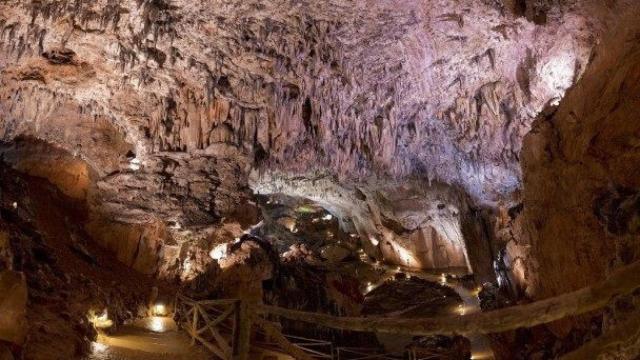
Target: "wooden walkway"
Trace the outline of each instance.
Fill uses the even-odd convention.
[[[236,299],[195,301],[178,294],[176,308],[179,319],[193,341],[201,343],[221,359],[228,360],[248,360],[250,352],[263,348],[289,355],[294,359],[304,360],[319,359],[339,359],[339,354],[348,351],[333,348],[333,344],[320,340],[297,338],[283,335],[278,324],[267,320],[276,317],[307,323],[334,329],[364,332],[380,332],[418,336],[488,334],[535,326],[601,309],[605,307],[621,296],[632,294],[640,287],[640,261],[612,273],[606,280],[576,291],[533,303],[487,312],[482,312],[461,316],[405,319],[378,317],[338,317],[324,314],[299,311],[258,304],[252,304]],[[579,359],[587,352],[591,358],[597,358],[599,354],[617,352],[640,355],[640,331],[637,326],[640,316],[636,315],[611,330],[610,334],[623,334],[625,337],[606,335],[593,341],[573,353],[566,355],[566,359]],[[402,359],[419,360],[412,356],[409,348],[406,354],[395,355],[366,352],[361,356],[349,359]]]

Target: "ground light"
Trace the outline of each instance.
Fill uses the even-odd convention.
[[[163,304],[157,304],[153,306],[152,314],[156,316],[166,316],[167,314],[167,310],[165,305]]]
[[[460,314],[458,315],[464,316],[466,313],[466,307],[463,305],[459,305],[457,311]]]
[[[88,318],[91,324],[97,329],[105,329],[110,327],[113,326],[113,322],[108,316],[108,312],[106,308],[100,315],[97,315],[94,311],[90,311]]]
[[[166,331],[165,324],[165,320],[163,317],[155,316],[149,319],[151,320],[148,323],[148,329],[154,332],[162,332]]]
[[[91,343],[91,352],[94,354],[102,353],[106,351],[108,348],[109,347],[105,344],[99,342],[95,342],[95,341]]]

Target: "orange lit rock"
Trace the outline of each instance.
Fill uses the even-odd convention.
[[[28,328],[26,316],[27,304],[27,286],[25,277],[22,273],[7,270],[0,272],[0,340],[18,345],[24,344]]]

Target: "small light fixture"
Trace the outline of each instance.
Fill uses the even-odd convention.
[[[141,167],[141,160],[136,157],[133,157],[129,162],[129,168],[134,171],[136,171],[140,169]]]
[[[90,323],[97,329],[105,329],[110,327],[113,326],[113,321],[109,319],[108,315],[108,311],[106,308],[100,315],[96,315],[92,310],[89,314],[88,318]]]
[[[328,214],[324,216],[323,217],[322,219],[326,221],[332,220],[333,219],[333,215],[332,214]]]
[[[13,202],[12,206],[13,206],[14,209],[17,209],[18,205],[17,202]]]
[[[366,294],[370,292],[375,289],[375,286],[371,283],[373,282],[368,282],[367,285],[365,294]]]
[[[107,350],[108,346],[105,344],[99,342],[95,342],[95,341],[91,343],[91,351],[94,355],[95,354],[101,353]]]
[[[155,316],[157,317],[152,317],[149,323],[148,324],[148,329],[154,332],[156,332],[160,333],[165,331],[165,323],[163,317],[159,317]]]
[[[167,310],[164,304],[157,304],[153,306],[153,312],[152,310],[153,315],[158,316],[166,316],[167,314]]]
[[[210,252],[210,257],[215,260],[221,260],[227,257],[228,253],[228,245],[225,243],[221,244],[220,244],[213,248]]]

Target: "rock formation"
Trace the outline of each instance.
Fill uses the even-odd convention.
[[[25,196],[0,194],[2,209],[21,221],[40,215],[40,220],[21,227],[7,219],[13,237],[33,226],[49,241],[63,239],[75,255],[91,263],[96,244],[125,266],[156,280],[207,285],[221,259],[216,255],[246,233],[277,239],[271,244],[287,264],[336,265],[355,258],[426,270],[458,268],[475,275],[477,283],[496,281],[495,267],[503,266],[515,300],[536,300],[575,290],[638,258],[638,181],[633,170],[637,160],[637,114],[640,73],[638,51],[640,15],[637,0],[244,0],[187,1],[183,0],[5,0],[0,2],[0,168],[31,185],[44,178],[58,190],[44,192],[4,182],[1,187]],[[310,231],[295,235],[299,213],[266,207],[263,196],[305,199],[336,219],[329,231],[345,243],[306,236]],[[0,235],[0,271],[24,271],[30,289],[33,269],[15,269],[17,246],[8,246]],[[51,197],[75,204],[52,219],[63,219],[61,226],[46,221],[38,196]],[[259,269],[252,276],[267,281],[269,271]],[[247,257],[261,252],[246,244]]]

